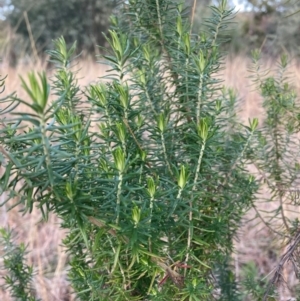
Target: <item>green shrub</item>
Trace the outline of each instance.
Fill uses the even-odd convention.
[[[64,243],[71,258],[69,277],[78,298],[84,300],[210,300],[214,297],[220,300],[240,300],[239,294],[230,265],[230,258],[233,248],[233,240],[243,215],[252,204],[257,185],[253,177],[246,170],[246,158],[258,121],[254,118],[247,127],[239,123],[235,115],[236,97],[232,91],[222,87],[217,75],[222,68],[223,54],[219,52],[221,44],[228,40],[226,29],[232,15],[225,0],[221,1],[218,7],[212,7],[212,16],[207,25],[207,32],[198,36],[190,35],[190,26],[182,6],[169,0],[132,0],[124,6],[123,19],[112,18],[113,28],[107,38],[110,47],[103,59],[112,68],[108,74],[109,82],[101,80],[82,89],[78,85],[72,66],[72,56],[75,50],[75,44],[68,50],[63,37],[55,41],[55,49],[49,52],[52,61],[56,66],[56,73],[49,86],[45,74],[29,74],[28,79],[22,79],[22,85],[30,98],[31,103],[13,96],[1,102],[3,127],[0,132],[1,149],[5,173],[0,182],[2,191],[7,191],[7,200],[15,198],[26,207],[24,212],[31,212],[34,206],[38,206],[46,220],[49,212],[53,212],[62,219],[62,227],[69,230]],[[19,104],[27,106],[33,112],[27,113],[16,110]],[[55,100],[49,100],[50,91]]]
[[[261,188],[263,188],[265,197],[260,197],[260,201],[266,202],[264,206],[265,210],[260,210],[258,204],[253,204],[257,218],[261,220],[265,227],[274,235],[276,243],[283,251],[273,272],[272,278],[269,282],[263,298],[257,300],[275,300],[274,297],[267,298],[272,290],[277,287],[284,287],[288,280],[285,276],[291,273],[291,268],[286,264],[290,261],[298,279],[300,257],[299,259],[298,246],[300,241],[299,228],[298,208],[299,204],[299,173],[300,169],[299,160],[299,150],[300,142],[299,138],[300,120],[300,108],[297,95],[291,83],[291,80],[287,71],[289,60],[286,54],[282,55],[277,65],[275,75],[270,75],[270,70],[263,71],[260,61],[260,51],[253,51],[253,58],[252,77],[257,89],[260,93],[263,99],[263,106],[265,113],[264,121],[260,129],[256,133],[258,138],[253,140],[253,149],[249,156],[250,161],[256,169]]]
[[[36,301],[31,284],[33,273],[33,268],[29,266],[24,263],[26,252],[26,247],[22,244],[18,245],[14,244],[12,237],[12,232],[4,229],[0,229],[0,234],[1,236],[0,241],[4,248],[1,253],[3,254],[3,263],[4,267],[9,273],[4,278],[6,284],[5,288],[9,290],[12,297],[16,298],[16,300]]]
[[[255,152],[251,157],[251,161],[255,166],[263,183],[264,183],[270,193],[270,197],[268,201],[279,204],[277,208],[272,214],[267,224],[273,230],[277,227],[276,222],[280,221],[279,233],[283,236],[293,234],[298,230],[298,222],[289,211],[288,206],[299,206],[298,195],[298,181],[300,166],[298,161],[300,141],[297,135],[300,128],[300,107],[297,100],[297,96],[291,84],[287,73],[288,61],[288,56],[285,54],[281,56],[275,76],[268,76],[268,74],[261,71],[260,60],[260,53],[257,51],[253,51],[253,80],[263,98],[263,106],[265,110],[265,119],[261,129],[257,132],[258,136],[254,146]]]

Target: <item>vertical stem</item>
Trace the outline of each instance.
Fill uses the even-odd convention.
[[[108,119],[109,129],[110,129],[108,135],[109,137],[111,132],[112,126],[112,122],[111,117],[108,110],[108,106],[106,104],[105,107],[105,113]],[[107,141],[108,147],[111,154],[112,152],[111,142]]]
[[[191,243],[193,235],[193,226],[192,222],[193,218],[193,199],[191,199],[191,201],[189,203],[190,208],[189,215],[189,228],[188,232],[187,249],[187,253],[185,261],[185,264],[187,264],[189,259],[189,253],[191,245]],[[200,151],[198,159],[196,171],[194,180],[193,185],[192,191],[195,191],[197,183],[203,156],[206,144],[206,140],[203,140],[203,143],[201,148]],[[185,268],[184,275],[186,275],[187,270]]]
[[[180,56],[180,52],[181,40],[181,36],[178,37],[177,46],[177,59],[179,62]]]
[[[136,144],[140,150],[142,152],[143,152],[143,148],[142,147],[138,141],[134,133],[129,124],[127,119],[123,118],[123,121],[125,125],[129,131]],[[140,179],[139,183],[141,180],[141,178],[143,169],[142,167],[141,169],[140,175]],[[141,166],[143,167],[143,165]]]
[[[53,189],[53,174],[51,162],[51,159],[48,147],[49,142],[46,135],[46,124],[44,118],[44,116],[40,116],[41,126],[41,131],[43,148],[45,156],[46,165],[48,173],[51,186]]]
[[[283,198],[284,192],[282,191],[281,184],[281,173],[282,171],[280,165],[280,159],[281,157],[280,152],[280,148],[278,138],[278,126],[276,123],[273,133],[274,137],[276,157],[276,171],[274,172],[278,173],[278,177],[277,175],[275,180],[276,186],[276,188],[279,193],[280,212],[284,226],[285,227],[288,232],[289,230],[289,226],[285,215],[284,208],[284,203]],[[276,121],[279,120],[276,115],[274,118]]]
[[[154,199],[152,196],[150,199],[150,225],[152,221],[153,207]]]
[[[196,187],[197,183],[200,170],[201,165],[204,152],[206,145],[206,140],[204,140],[201,148],[200,151],[197,164],[196,172],[193,184],[193,186],[192,190],[195,191],[196,189]]]
[[[173,173],[170,165],[168,159],[166,149],[164,136],[162,132],[161,133],[161,138],[163,151],[165,162],[168,168],[168,170],[173,177]]]
[[[186,105],[188,105],[189,99],[189,89],[188,82],[189,84],[188,73],[188,68],[189,60],[187,57],[185,64],[185,68],[186,72],[185,81],[186,85],[185,83],[186,89]]]
[[[146,97],[150,105],[151,109],[153,112],[156,117],[158,115],[156,111],[150,96],[148,90],[146,86],[144,84],[143,88],[145,89]]]
[[[148,296],[151,292],[155,279],[157,275],[158,274],[154,273],[153,274],[150,285],[148,289],[147,295],[148,293]]]
[[[181,197],[181,195],[183,190],[184,189],[180,188],[177,195],[174,205],[169,215],[169,217],[172,216],[175,211],[178,204],[178,202]]]
[[[212,44],[212,46],[216,46],[216,42],[219,32],[221,25],[222,25],[223,15],[224,12],[223,9],[222,10],[219,21],[218,22],[216,27],[214,36],[212,42],[211,46]]]
[[[203,83],[203,76],[204,75],[200,74],[200,79],[198,89],[197,103],[196,116],[197,124],[199,124],[200,120],[201,104],[202,97]]]
[[[122,172],[119,172],[119,181],[117,191],[117,204],[116,209],[117,213],[116,224],[117,225],[119,224],[120,212],[121,196],[122,187],[123,181],[123,176]]]
[[[108,236],[110,235],[106,235],[113,252],[115,254],[114,263],[112,268],[110,272],[111,276],[113,274],[116,268],[117,264],[118,264],[119,267],[123,278],[124,290],[126,289],[126,278],[125,273],[119,261],[119,257],[121,245],[120,241],[118,244],[118,248],[116,251],[115,247],[114,247],[110,237]]]
[[[151,227],[152,219],[153,209],[154,197],[151,197],[150,200],[150,212],[149,227],[151,231]],[[152,252],[152,248],[151,235],[148,239],[148,241],[149,251]]]
[[[253,131],[252,131],[248,138],[244,147],[237,159],[236,159],[234,163],[230,169],[229,173],[228,173],[224,182],[223,185],[225,185],[227,184],[230,177],[232,173],[239,161],[241,161],[244,156],[245,152],[249,145],[253,135]]]
[[[161,40],[162,44],[164,40],[163,32],[162,23],[160,12],[159,0],[156,0],[156,4],[157,14],[159,26]]]

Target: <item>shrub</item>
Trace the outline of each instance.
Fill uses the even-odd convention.
[[[101,80],[82,89],[78,85],[72,62],[75,44],[68,50],[63,37],[55,41],[55,49],[49,52],[51,61],[56,67],[56,73],[49,86],[45,74],[29,74],[28,79],[20,79],[31,101],[26,101],[13,96],[1,102],[3,128],[0,133],[1,148],[5,173],[1,179],[1,189],[7,192],[7,201],[15,197],[24,207],[24,213],[31,212],[34,205],[39,208],[46,220],[49,212],[53,212],[62,219],[62,227],[68,229],[68,235],[63,242],[70,256],[69,279],[79,299],[88,300],[210,300],[214,297],[220,300],[239,300],[239,293],[230,266],[230,258],[233,248],[232,240],[236,233],[242,216],[251,205],[257,188],[256,182],[246,169],[246,156],[258,123],[256,119],[250,121],[247,127],[239,123],[235,114],[236,98],[232,91],[222,87],[217,75],[222,68],[223,54],[219,51],[222,43],[228,40],[226,29],[232,15],[225,0],[221,1],[218,7],[212,7],[212,17],[207,24],[207,32],[196,36],[190,34],[190,26],[182,5],[169,0],[132,0],[123,7],[124,19],[112,18],[113,27],[106,38],[110,46],[103,58],[111,68],[108,74],[109,82]],[[19,104],[27,106],[32,113],[16,111]],[[48,100],[50,92],[54,97],[53,101]]]
[[[253,139],[253,152],[249,154],[250,161],[256,169],[260,185],[264,190],[265,198],[260,197],[260,200],[266,202],[265,206],[266,210],[261,211],[255,202],[253,205],[256,215],[274,236],[276,239],[276,244],[282,248],[282,253],[276,268],[274,270],[272,278],[269,283],[263,300],[275,300],[273,299],[265,299],[275,284],[277,287],[284,286],[288,280],[286,276],[291,273],[287,265],[288,260],[292,263],[296,276],[299,272],[299,262],[298,245],[300,240],[299,231],[298,206],[299,206],[299,172],[300,168],[299,161],[299,148],[300,144],[299,135],[300,108],[296,94],[291,84],[287,69],[289,62],[288,56],[284,54],[281,56],[275,71],[275,75],[271,75],[267,72],[262,71],[262,67],[260,61],[260,52],[256,50],[252,52],[253,58],[252,77],[257,89],[260,93],[263,99],[263,105],[265,113],[264,121],[261,127],[257,132],[257,139]]]
[[[35,297],[33,295],[33,290],[31,286],[31,282],[33,274],[33,267],[29,266],[24,263],[26,252],[26,247],[22,244],[18,245],[14,244],[12,237],[12,232],[4,229],[0,229],[1,241],[0,239],[0,243],[6,247],[2,251],[4,255],[3,257],[4,267],[9,273],[4,279],[6,284],[6,289],[10,290],[11,296],[17,300],[36,301]]]

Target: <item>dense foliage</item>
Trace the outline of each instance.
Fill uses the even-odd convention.
[[[235,278],[231,265],[233,241],[245,212],[253,206],[260,181],[248,171],[249,164],[255,165],[271,184],[272,200],[286,197],[281,188],[290,189],[299,169],[298,165],[291,165],[281,157],[285,154],[297,155],[289,151],[293,135],[298,132],[299,109],[295,102],[296,97],[286,82],[283,72],[287,65],[287,56],[282,56],[279,78],[261,76],[259,72],[258,52],[254,52],[254,80],[265,99],[267,118],[265,124],[258,130],[258,119],[249,120],[247,127],[238,121],[236,109],[236,97],[233,91],[222,86],[217,73],[222,69],[224,56],[220,47],[229,40],[228,29],[234,11],[229,9],[226,0],[211,8],[211,18],[206,21],[206,30],[198,35],[192,33],[187,11],[182,5],[170,0],[132,0],[122,6],[122,17],[112,17],[112,28],[105,37],[110,47],[105,50],[102,62],[111,66],[107,77],[82,89],[78,85],[72,59],[76,51],[75,44],[69,48],[62,37],[54,41],[54,49],[48,52],[52,63],[56,66],[56,72],[50,83],[44,74],[29,74],[27,79],[21,78],[22,84],[31,101],[27,101],[14,95],[1,100],[0,159],[6,171],[0,180],[0,188],[7,193],[6,203],[15,198],[23,207],[25,213],[31,212],[34,206],[38,207],[46,220],[50,211],[61,218],[63,228],[67,229],[67,237],[63,242],[70,256],[70,280],[79,300],[220,300],[237,301],[242,299],[244,287],[261,301],[261,288],[255,288],[254,278],[242,286]],[[296,233],[296,222],[284,216],[285,238]],[[18,273],[30,281],[31,271],[20,259]],[[284,213],[282,200],[274,218]],[[20,103],[29,108],[29,113],[19,110]],[[7,244],[11,244],[8,233],[3,231]],[[17,249],[23,258],[24,248]],[[11,266],[6,266],[10,273],[14,272]],[[54,101],[48,100],[51,92]],[[22,291],[28,293],[27,285]]]
[[[233,113],[236,100],[221,87],[215,73],[222,67],[222,56],[218,46],[229,38],[225,30],[232,14],[225,0],[213,9],[212,17],[207,26],[208,33],[193,37],[182,6],[167,0],[151,2],[139,0],[124,6],[124,18],[118,27],[118,19],[113,20],[114,29],[107,38],[110,48],[104,58],[111,67],[110,84],[99,83],[85,88],[84,96],[79,94],[80,89],[69,66],[75,47],[67,50],[64,39],[55,41],[55,50],[49,52],[51,59],[57,66],[57,72],[52,82],[52,93],[57,96],[53,103],[49,103],[50,88],[44,75],[29,74],[29,82],[22,78],[23,87],[31,98],[32,103],[16,98],[3,101],[2,105],[9,103],[4,113],[9,113],[13,105],[15,117],[3,120],[5,126],[1,133],[2,150],[6,158],[6,174],[2,181],[3,189],[9,191],[8,198],[17,197],[29,213],[36,203],[46,218],[48,211],[54,211],[63,221],[62,226],[70,230],[64,242],[71,256],[69,276],[78,295],[83,300],[163,300],[172,298],[178,300],[209,300],[219,286],[230,301],[236,293],[228,273],[221,272],[227,267],[232,249],[232,241],[244,212],[250,205],[256,185],[252,177],[244,170],[245,156],[258,121],[251,121],[249,127],[244,127],[237,122]],[[32,114],[16,113],[19,102],[31,108]]]
[[[26,254],[26,248],[24,244],[16,245],[13,240],[13,236],[11,230],[0,229],[0,242],[4,249],[0,251],[3,255],[3,268],[9,271],[8,275],[4,276],[5,284],[5,289],[10,290],[12,298],[13,296],[17,300],[36,301],[38,300],[34,297],[34,293],[31,284],[32,279],[33,275],[33,267],[26,264],[24,259]]]

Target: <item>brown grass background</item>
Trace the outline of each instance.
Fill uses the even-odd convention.
[[[67,256],[62,247],[61,242],[65,235],[64,231],[60,229],[57,217],[50,215],[49,222],[41,222],[41,215],[35,208],[31,214],[22,215],[20,211],[21,207],[17,207],[10,211],[6,211],[12,203],[12,202],[0,208],[0,227],[9,227],[14,230],[17,235],[17,241],[26,243],[30,252],[27,256],[28,262],[35,267],[35,274],[33,284],[39,298],[44,301],[61,301],[74,300],[67,278]],[[261,275],[268,275],[279,261],[279,257],[284,250],[283,246],[279,245],[276,239],[263,224],[258,224],[258,220],[247,222],[255,214],[250,211],[246,216],[239,232],[239,238],[235,241],[236,248],[234,259],[235,272],[238,278],[244,264],[250,261],[254,261]],[[238,95],[241,110],[240,117],[245,122],[250,118],[257,117],[262,121],[263,113],[260,96],[255,91],[250,79],[248,69],[252,61],[242,55],[226,60],[225,68],[220,75],[226,86],[235,89]],[[19,75],[26,78],[26,74],[31,70],[40,71],[47,69],[42,62],[34,63],[20,64],[14,69],[2,62],[0,74],[8,76],[6,80],[6,92],[0,96],[16,91],[19,97],[27,98],[21,88]],[[105,68],[91,59],[86,59],[79,62],[80,69],[77,76],[81,87],[96,81],[105,74]],[[300,96],[300,62],[292,61],[289,68],[291,75],[291,80]],[[281,301],[289,300],[295,292],[290,292],[287,288],[281,290]],[[0,301],[11,301],[8,292],[0,288]],[[294,273],[287,273],[288,284],[292,286],[296,284]],[[263,64],[267,67],[275,67],[275,61],[266,59]],[[273,206],[269,204],[260,207],[272,211]],[[2,202],[5,196],[0,196]],[[0,256],[0,266],[2,260]],[[0,284],[4,283],[0,279]]]

